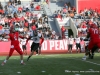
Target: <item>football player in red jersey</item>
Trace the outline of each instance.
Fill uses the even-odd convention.
[[[99,45],[99,31],[97,26],[93,24],[92,27],[93,28],[90,28],[88,33],[90,37],[90,41],[88,47],[90,50],[95,46],[93,45],[96,45],[97,43],[98,47],[99,47],[98,43]]]
[[[100,27],[97,27],[94,23],[93,25],[92,23],[91,28],[88,29],[88,37],[90,37],[90,41],[88,45],[88,49],[89,51],[84,54],[87,55],[89,54],[89,56],[92,60],[94,56],[94,51],[99,48],[100,48],[100,37],[99,30],[100,32]],[[90,55],[90,51],[91,49],[91,53]],[[85,57],[84,59],[86,59]]]
[[[10,38],[11,42],[11,44],[9,54],[6,58],[2,63],[1,65],[3,66],[12,55],[15,49],[20,55],[21,63],[22,65],[26,64],[23,62],[23,53],[21,49],[19,43],[19,39],[18,41],[19,37],[22,38],[24,38],[18,34],[20,33],[16,31],[15,31],[13,27],[11,27],[9,36],[6,37],[9,38]]]

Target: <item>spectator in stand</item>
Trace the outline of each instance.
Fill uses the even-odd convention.
[[[17,11],[17,10],[15,6],[12,7],[12,12],[13,14],[18,12]]]
[[[36,30],[36,26],[34,25],[33,24],[31,28],[33,31]]]
[[[13,1],[17,4],[18,1],[16,0]]]
[[[49,31],[47,29],[45,33],[45,38],[48,39],[49,39],[50,35],[49,37]]]
[[[24,29],[21,25],[19,28],[19,32],[22,34],[24,31]]]
[[[57,11],[55,11],[54,14],[54,18],[58,17],[57,16]]]
[[[22,9],[23,9],[23,12],[26,12],[26,9],[24,5]]]
[[[49,10],[50,1],[48,0],[46,0],[46,3],[48,4],[48,8]]]
[[[21,6],[19,7],[18,8],[18,12],[21,13],[22,13],[23,9]]]
[[[41,10],[40,5],[38,5],[35,7],[35,11],[36,10],[40,11]]]
[[[65,2],[65,5],[64,5],[67,10],[68,10],[68,6]]]
[[[77,18],[75,22],[74,22],[77,28],[79,28],[79,25],[80,23],[78,19]]]
[[[43,28],[43,26],[41,22],[38,22],[38,28],[41,29]]]
[[[59,15],[58,13],[57,18],[60,18],[62,21],[62,17],[60,13]]]
[[[2,24],[0,24],[0,30],[4,29],[3,28]]]
[[[34,3],[32,2],[30,3],[31,11],[34,11]]]
[[[4,9],[3,8],[3,6],[0,1],[0,10]]]
[[[73,5],[72,10],[74,12],[76,12],[76,9]]]
[[[43,21],[41,16],[39,19],[39,23],[41,23],[42,25]]]
[[[40,12],[37,14],[37,18],[38,20],[41,16],[42,18],[42,14]]]
[[[65,32],[66,30],[64,26],[61,27],[62,35],[62,39],[65,39]]]
[[[3,6],[0,1],[0,14],[4,14]]]
[[[56,39],[56,33],[53,29],[52,31],[52,35],[51,38],[54,39]]]
[[[62,12],[63,10],[63,14],[66,14],[67,13],[67,9],[65,8],[63,8]]]
[[[25,7],[26,11],[29,11],[30,9],[30,5],[28,3]]]
[[[18,2],[18,5],[21,5],[21,1],[19,0],[18,0],[17,4]]]
[[[27,20],[25,20],[24,26],[28,28],[29,28],[29,24]]]
[[[48,23],[48,16],[45,16],[44,19],[44,21],[47,25]]]
[[[82,30],[82,34],[85,35],[86,33],[87,28],[85,24],[84,24],[81,26]]]

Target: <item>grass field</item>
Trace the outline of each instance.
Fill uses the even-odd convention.
[[[26,64],[27,65],[20,65],[20,61],[19,58],[20,60],[19,56],[12,56],[8,62],[7,60],[7,62],[4,66],[0,66],[0,75],[100,75],[100,53],[96,53],[95,56],[95,58],[93,59],[88,59],[85,61],[81,60],[81,58],[82,58],[84,54],[59,54],[39,55],[38,56],[34,55],[33,55],[31,59],[30,57],[30,59],[27,63],[26,58],[29,56],[24,56],[24,60]],[[5,58],[5,56],[1,56],[0,59],[0,63],[2,63],[2,62]]]

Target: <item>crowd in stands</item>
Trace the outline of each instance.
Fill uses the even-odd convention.
[[[71,16],[69,17],[74,17],[74,13],[76,12],[76,8],[73,6],[72,6],[70,2],[66,2],[64,5],[64,7],[60,10],[56,10],[54,13],[54,18],[62,18],[60,19],[68,17]]]
[[[35,3],[35,1],[39,2],[37,1],[39,0],[32,0],[29,4],[25,5],[22,5],[22,2],[19,0],[16,3],[16,0],[9,0],[9,3],[8,1],[4,7],[0,1],[0,40],[3,41],[1,40],[5,41],[5,38],[3,36],[4,32],[5,34],[9,34],[9,30],[11,26],[12,28],[12,25],[15,29],[15,30],[20,32],[20,34],[27,35],[33,34],[33,31],[36,29],[38,29],[38,31],[41,31],[42,34],[43,32],[45,39],[59,39],[59,37],[57,36],[55,31],[50,29],[48,17],[46,14],[40,12],[44,10],[43,9],[41,5],[39,3]],[[38,11],[38,13],[33,13],[36,11]]]
[[[25,5],[24,6],[20,0],[16,1],[17,0],[9,0],[9,2],[8,2],[4,5],[2,5],[1,1],[0,4],[0,41],[3,38],[3,36],[2,38],[3,33],[7,33],[8,35],[9,31],[9,30],[11,26],[15,27],[15,30],[19,31],[22,34],[26,34],[27,32],[27,34],[31,33],[36,29],[40,30],[44,35],[45,39],[59,39],[60,37],[56,35],[57,33],[53,30],[50,29],[48,16],[45,14],[40,12],[43,11],[43,7],[38,3],[34,3],[40,1],[38,0],[33,0]],[[83,35],[87,35],[87,29],[89,24],[93,24],[100,25],[100,21],[99,23],[100,17],[100,9],[94,8],[96,9],[89,8],[91,9],[84,8],[84,10],[80,10],[80,12],[78,15],[76,12],[76,8],[73,6],[72,6],[70,2],[66,2],[64,5],[64,6],[61,10],[57,10],[55,11],[53,16],[55,17],[53,18],[60,18],[62,19],[70,16],[71,17],[72,17],[74,21],[76,26],[78,29],[79,34],[83,37],[85,36]],[[35,11],[38,11],[38,13],[35,13]]]
[[[96,7],[95,9],[89,8],[91,9],[84,8],[84,10],[80,10],[80,11],[77,15],[76,10],[77,9],[73,6],[72,6],[70,2],[66,2],[64,5],[64,7],[60,10],[56,10],[53,15],[55,19],[56,18],[61,18],[59,19],[64,20],[62,19],[68,17],[72,17],[72,18],[74,21],[74,23],[76,26],[77,27],[79,36],[83,37],[84,38],[87,34],[87,30],[89,26],[89,25],[94,24],[98,26],[99,25],[100,27],[100,9]]]

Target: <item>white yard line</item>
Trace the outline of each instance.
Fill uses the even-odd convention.
[[[99,65],[100,67],[100,64],[92,62],[93,61],[89,61],[80,59],[72,58],[75,60],[79,60],[90,63],[95,65]]]
[[[85,60],[87,61],[84,61],[92,64],[99,65],[100,67],[100,64],[89,61]]]

